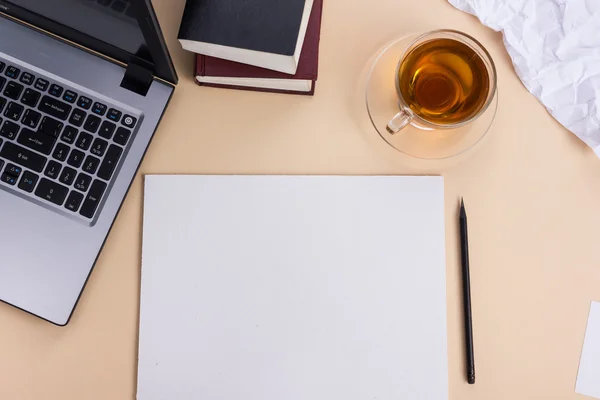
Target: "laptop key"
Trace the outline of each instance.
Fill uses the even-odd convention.
[[[6,71],[5,74],[7,76],[13,79],[17,79],[18,75],[20,74],[20,70],[17,68],[13,66],[9,66]]]
[[[21,132],[17,141],[20,144],[44,154],[49,155],[51,152],[55,142],[56,138],[47,135],[41,132],[35,132],[27,128],[23,128]]]
[[[83,216],[91,219],[99,205],[101,199],[107,186],[106,183],[96,179],[92,184],[79,213]]]
[[[110,120],[114,122],[119,122],[120,119],[122,114],[122,112],[112,108],[108,111],[107,118]]]
[[[6,65],[4,62],[0,61],[0,72],[1,74],[4,69]]]
[[[23,190],[29,193],[33,192],[35,186],[39,178],[38,175],[35,174],[29,171],[25,171],[19,182],[18,187],[22,190]]]
[[[70,156],[68,158],[67,163],[72,166],[76,168],[80,167],[83,161],[85,154],[79,150],[73,149],[71,152]]]
[[[88,189],[92,179],[89,175],[80,172],[76,179],[74,185],[75,189],[79,190],[85,193]]]
[[[29,88],[27,88],[21,98],[21,102],[26,105],[30,107],[36,107],[38,101],[41,95],[41,93],[33,89]]]
[[[0,98],[0,112],[2,112],[2,110],[4,107],[7,101],[7,100],[1,97]]]
[[[47,116],[44,116],[40,125],[39,130],[40,131],[50,136],[57,138],[59,135],[64,125],[63,123],[52,118]]]
[[[84,125],[84,129],[92,133],[96,133],[100,124],[101,119],[95,115],[89,114],[86,120]]]
[[[31,85],[34,82],[35,78],[31,73],[25,72],[21,75],[19,81],[27,85]]]
[[[16,82],[12,81],[9,81],[4,90],[4,95],[12,99],[17,100],[21,94],[24,88],[22,85]]]
[[[15,185],[16,181],[17,183],[17,178],[12,175],[5,173],[3,173],[0,178],[1,181],[10,185]]]
[[[46,200],[51,202],[57,205],[62,205],[69,191],[68,188],[55,182],[51,181],[46,178],[42,178],[35,192],[35,195]]]
[[[101,116],[102,116],[106,113],[107,107],[106,105],[98,102],[94,103],[94,104],[92,108],[92,112]]]
[[[136,125],[137,119],[134,117],[129,115],[125,115],[123,118],[121,123],[126,127],[128,128],[132,128]]]
[[[21,122],[25,125],[32,129],[35,129],[41,118],[41,114],[31,109],[27,109],[23,117]]]
[[[73,103],[76,101],[77,95],[76,93],[70,90],[66,90],[64,95],[63,96],[63,100],[67,101],[69,103]]]
[[[84,96],[81,96],[76,104],[80,107],[87,110],[88,109],[90,108],[92,104],[92,100]]]
[[[65,208],[66,208],[71,211],[76,212],[78,211],[79,207],[83,201],[84,195],[76,191],[71,191],[65,203]]]
[[[131,133],[132,132],[122,127],[119,127],[116,134],[114,138],[114,142],[120,144],[120,145],[125,146],[130,136]]]
[[[19,166],[9,163],[6,167],[4,171],[6,173],[13,176],[18,178],[22,171],[22,168]]]
[[[96,138],[93,143],[92,148],[91,146],[90,153],[91,153],[99,157],[102,157],[108,146],[108,142],[102,139],[98,138]]]
[[[23,167],[37,172],[41,172],[47,160],[47,158],[25,148],[10,142],[6,142],[0,150],[0,156]]]
[[[66,126],[61,137],[61,140],[67,143],[72,144],[74,143],[77,135],[78,135],[79,131],[71,126]]]
[[[44,92],[48,89],[49,83],[47,80],[40,78],[38,78],[35,83],[34,87],[39,90],[43,92]]]
[[[14,139],[17,135],[18,132],[20,128],[17,124],[10,121],[6,121],[2,126],[0,129],[0,136],[6,137],[8,139]]]
[[[69,120],[69,123],[75,126],[80,127],[83,123],[86,116],[85,112],[77,108],[75,109],[74,109]]]
[[[112,136],[116,127],[116,125],[108,121],[103,121],[99,131],[98,134],[102,137],[108,139],[110,139]]]
[[[66,103],[60,100],[51,97],[46,95],[42,97],[42,98],[38,107],[39,110],[63,121],[67,119],[71,111],[72,107]]]
[[[120,157],[122,153],[122,148],[117,145],[111,144],[98,171],[97,176],[103,179],[109,181],[115,169]]]
[[[58,160],[61,161],[65,161],[67,158],[68,154],[70,150],[69,146],[66,145],[62,143],[58,143],[52,155],[53,158]]]
[[[3,77],[0,76],[0,92],[3,88],[5,83],[6,83],[7,79]]]
[[[85,160],[82,167],[82,170],[90,174],[94,174],[96,171],[100,163],[100,159],[90,155],[88,155]]]
[[[49,92],[52,96],[59,97],[60,97],[64,89],[60,86],[56,84],[52,84],[50,87]]]
[[[62,172],[60,176],[59,181],[67,185],[71,185],[73,182],[76,176],[77,172],[73,169],[69,167],[65,167]]]
[[[15,121],[19,120],[23,112],[24,108],[23,106],[19,104],[14,102],[10,102],[5,111],[4,114],[6,117],[11,119]]]
[[[54,179],[57,179],[59,175],[62,168],[61,164],[55,161],[51,160],[52,161],[49,161],[44,173],[47,177]]]
[[[85,132],[81,132],[75,144],[77,147],[83,150],[87,150],[89,149],[92,142],[93,136]]]

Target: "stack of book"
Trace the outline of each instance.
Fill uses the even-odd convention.
[[[183,48],[197,54],[196,59],[195,76],[198,84],[206,86],[310,95],[314,94],[317,77],[321,20],[323,0],[187,0],[179,32],[179,40]]]

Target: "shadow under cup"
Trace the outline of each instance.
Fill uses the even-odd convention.
[[[471,123],[487,110],[496,92],[496,74],[494,62],[486,49],[475,39],[461,32],[450,30],[438,30],[421,35],[408,46],[397,65],[395,76],[395,86],[400,110],[387,124],[386,129],[391,135],[396,133],[409,124],[424,130],[445,129],[454,129]]]

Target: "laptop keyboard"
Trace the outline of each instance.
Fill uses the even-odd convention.
[[[30,71],[26,68],[0,59],[0,188],[16,192],[23,197],[61,213],[80,219],[89,224],[100,211],[103,198],[107,196],[109,187],[138,122],[139,116],[121,109],[88,93],[83,93],[63,83]]]

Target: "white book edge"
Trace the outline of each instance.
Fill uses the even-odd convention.
[[[282,79],[272,78],[251,78],[229,77],[203,76],[197,75],[196,79],[199,83],[203,83],[219,85],[237,86],[253,88],[270,89],[286,91],[303,92],[311,92],[313,85],[313,80],[307,80]]]

